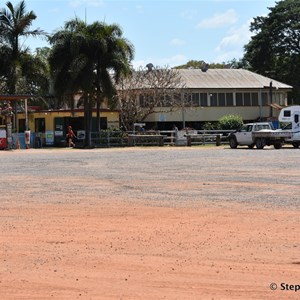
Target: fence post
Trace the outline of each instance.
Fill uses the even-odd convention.
[[[217,134],[216,137],[216,146],[220,146],[221,144],[221,134]]]
[[[192,142],[191,140],[191,136],[189,135],[187,135],[187,146],[191,146]]]
[[[131,147],[132,147],[134,143],[133,144],[134,139],[132,135],[131,137],[129,134],[128,139],[128,146]]]

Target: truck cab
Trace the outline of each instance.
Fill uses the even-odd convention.
[[[249,147],[249,148],[253,148],[255,145],[252,134],[255,131],[267,130],[268,131],[273,130],[272,124],[267,122],[260,122],[258,123],[251,123],[245,124],[235,132],[230,135],[229,138],[229,143],[231,148],[237,148],[238,145],[244,146],[245,145]]]

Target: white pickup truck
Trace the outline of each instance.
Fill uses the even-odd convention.
[[[278,131],[274,129],[271,123],[265,122],[258,122],[256,123],[252,123],[244,124],[241,128],[234,132],[229,135],[229,144],[232,149],[236,149],[239,145],[243,146],[245,145],[252,149],[255,145],[257,149],[263,149],[267,145],[274,145],[274,149],[280,149],[285,140],[291,136],[291,132]]]

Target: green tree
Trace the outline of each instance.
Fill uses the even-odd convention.
[[[28,49],[23,49],[20,45],[20,38],[22,37],[37,36],[45,34],[40,29],[30,30],[32,23],[36,18],[35,12],[31,11],[27,13],[26,8],[25,1],[21,1],[15,8],[11,2],[6,2],[7,9],[4,8],[0,10],[0,24],[1,48],[1,52],[5,53],[6,63],[6,68],[1,70],[3,74],[5,71],[9,78],[8,83],[8,92],[15,95],[17,82],[22,74],[20,64],[21,57],[24,53],[28,52]]]
[[[196,61],[198,60],[192,60],[188,61],[186,64],[173,67],[176,69],[202,69],[206,67],[209,69],[217,69],[232,68],[236,69],[243,68],[247,68],[247,62],[243,59],[232,59],[231,61],[219,63],[212,63],[208,64],[204,61],[202,60]]]
[[[53,77],[54,89],[57,95],[82,93],[84,105],[86,138],[85,144],[86,148],[91,146],[91,133],[92,109],[95,103],[97,103],[97,110],[99,111],[101,100],[106,97],[111,99],[115,92],[115,85],[122,76],[130,73],[130,62],[133,58],[134,49],[129,41],[122,36],[123,32],[118,25],[108,25],[104,23],[96,22],[89,25],[77,18],[65,23],[64,28],[56,33],[50,38],[50,42],[53,46],[49,59],[51,71]],[[99,125],[100,116],[97,112],[98,122]]]
[[[38,70],[41,66],[38,61],[35,61],[33,56],[30,55],[29,49],[20,45],[20,39],[32,36],[37,36],[44,35],[44,32],[39,29],[30,30],[32,23],[36,18],[34,11],[26,12],[26,6],[24,0],[15,6],[10,2],[6,2],[7,9],[3,8],[0,11],[0,73],[2,83],[1,87],[5,93],[14,94],[17,92],[29,92],[21,88],[27,87],[30,81],[29,90],[33,92],[32,88],[37,82],[34,83],[34,77],[40,79]],[[17,111],[17,102],[15,108],[15,114]],[[16,127],[16,122],[13,126]]]
[[[276,3],[275,7],[269,8],[270,12],[267,16],[256,17],[251,24],[250,29],[254,34],[249,42],[245,47],[245,53],[244,58],[248,63],[251,70],[260,74],[267,76],[294,86],[293,97],[296,99],[300,94],[300,76],[299,72],[300,62],[300,25],[299,21],[300,17],[300,0],[283,0]]]

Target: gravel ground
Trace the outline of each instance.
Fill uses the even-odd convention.
[[[11,199],[11,194],[15,193],[17,201],[30,198],[32,194],[41,195],[40,200],[35,197],[35,201],[47,201],[48,197],[59,194],[67,200],[76,195],[96,195],[106,199],[113,195],[124,200],[147,200],[153,205],[178,205],[203,201],[228,201],[241,202],[246,204],[259,203],[265,206],[290,206],[299,207],[300,201],[300,175],[298,163],[300,159],[300,150],[290,148],[278,150],[271,148],[260,151],[258,150],[218,148],[211,147],[203,148],[196,147],[188,148],[164,148],[139,148],[82,150],[68,149],[35,149],[7,152],[0,152],[0,165],[2,170],[1,189],[2,199]]]

